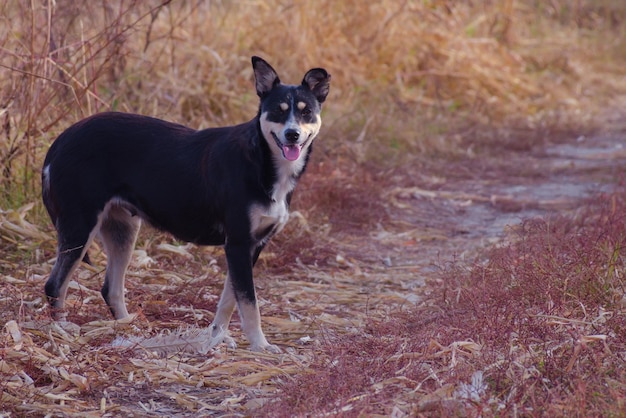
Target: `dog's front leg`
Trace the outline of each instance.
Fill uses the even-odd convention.
[[[280,348],[268,342],[261,328],[261,319],[253,281],[252,269],[253,265],[252,261],[253,253],[249,245],[237,245],[227,243],[225,249],[230,280],[241,320],[242,330],[249,342],[251,351],[268,351],[274,353],[281,353]]]
[[[236,343],[228,334],[228,329],[230,321],[236,305],[236,301],[233,288],[228,273],[227,275],[214,319],[214,320],[210,327],[211,333],[211,339],[210,346],[212,347],[223,342],[225,342],[229,348],[236,349]]]

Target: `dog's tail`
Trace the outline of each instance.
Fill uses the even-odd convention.
[[[53,224],[56,229],[58,216],[57,211],[57,205],[55,204],[53,194],[51,190],[49,177],[50,175],[49,164],[45,164],[42,173],[42,197],[44,205],[48,213]],[[86,252],[82,260],[85,263],[89,265],[93,265],[91,261],[87,252]]]

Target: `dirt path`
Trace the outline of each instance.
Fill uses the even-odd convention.
[[[388,249],[391,265],[403,267],[414,265],[427,275],[432,269],[433,262],[462,258],[501,240],[524,219],[577,210],[582,202],[597,193],[609,191],[614,183],[624,176],[626,169],[626,128],[620,119],[611,120],[610,132],[574,138],[557,145],[551,145],[526,151],[508,152],[498,156],[467,160],[450,166],[443,175],[427,177],[427,181],[414,182],[410,179],[425,178],[418,173],[407,170],[401,183],[405,185],[391,190],[390,199],[393,213],[388,240],[380,240]],[[399,245],[398,239],[415,240],[415,245]]]

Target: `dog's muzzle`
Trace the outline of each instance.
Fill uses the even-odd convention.
[[[290,161],[296,161],[300,156],[301,150],[303,144],[298,144],[297,142],[300,136],[300,132],[293,129],[289,129],[284,132],[285,139],[290,143],[284,144],[273,131],[271,133],[277,145],[281,150],[284,158]]]

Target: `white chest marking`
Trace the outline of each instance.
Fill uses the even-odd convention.
[[[253,239],[261,241],[279,232],[287,222],[289,218],[289,214],[285,200],[283,199],[273,202],[268,206],[258,205],[254,205],[250,208],[251,232]]]
[[[298,161],[289,165],[283,165],[279,164],[277,168],[278,172],[278,180],[274,185],[271,196],[272,202],[269,206],[257,205],[252,206],[250,215],[252,223],[252,235],[258,239],[263,239],[271,236],[279,232],[287,222],[289,218],[289,214],[286,201],[287,195],[295,189],[296,180],[292,175],[294,168],[293,166],[298,165]]]

